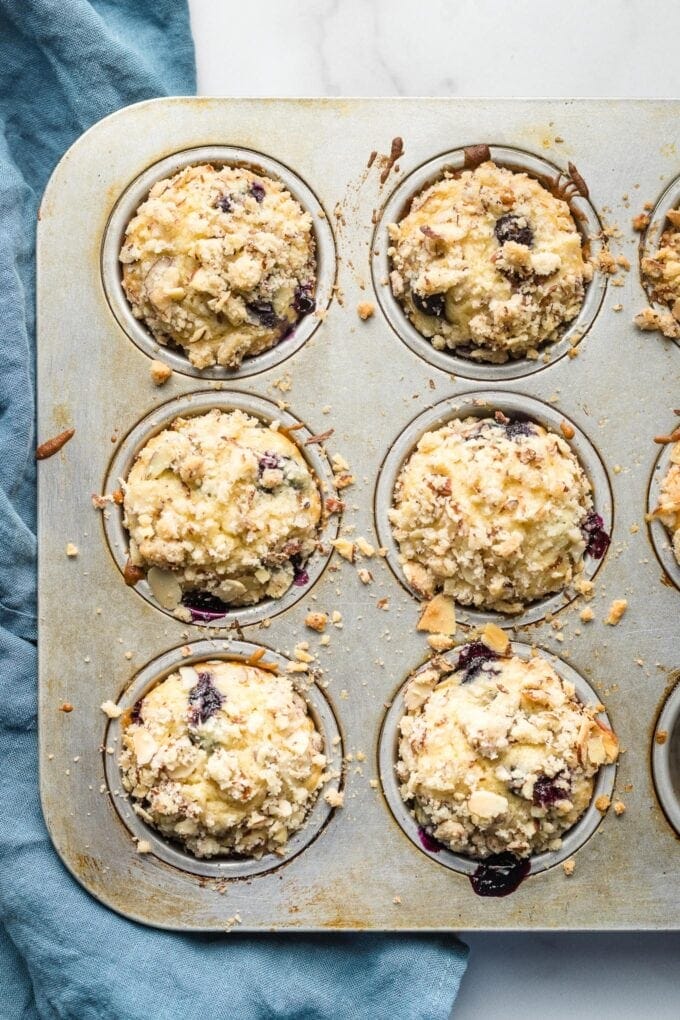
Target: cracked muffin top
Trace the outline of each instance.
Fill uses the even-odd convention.
[[[486,162],[474,169],[443,177],[416,196],[403,220],[389,226],[392,290],[417,330],[439,350],[458,350],[474,359],[500,363],[517,357],[536,357],[541,345],[558,337],[563,328],[579,314],[587,284],[592,278],[592,266],[584,256],[582,239],[566,202],[554,196],[535,178]]]
[[[243,358],[261,353],[287,337],[301,317],[315,310],[315,243],[311,217],[280,182],[240,166],[215,167],[209,164],[187,167],[170,178],[157,182],[126,228],[120,259],[123,267],[123,287],[134,315],[144,321],[158,343],[181,348],[196,368],[220,365],[237,369]]]

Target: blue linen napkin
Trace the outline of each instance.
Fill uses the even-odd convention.
[[[206,1017],[246,1020],[351,1018],[433,1020],[448,1017],[464,971],[467,949],[452,937],[368,935],[306,936],[188,936],[146,928],[113,914],[89,896],[69,876],[51,846],[39,808],[36,745],[36,640],[34,415],[34,227],[38,199],[55,164],[72,141],[92,123],[121,106],[153,96],[192,93],[195,88],[194,54],[185,0],[0,0],[0,459],[0,899],[0,1017],[82,1020],[202,1020]]]

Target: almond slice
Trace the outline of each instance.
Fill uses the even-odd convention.
[[[439,593],[426,604],[417,624],[417,630],[435,634],[451,635],[455,633],[457,625],[456,621],[455,602],[448,596]]]

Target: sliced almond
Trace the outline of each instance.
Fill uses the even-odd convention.
[[[438,671],[431,669],[426,669],[414,676],[409,682],[404,692],[404,704],[407,711],[412,711],[418,709],[427,699],[438,682],[440,677]]]
[[[495,624],[491,623],[487,623],[484,628],[481,635],[481,639],[484,644],[493,651],[500,655],[504,655],[508,650],[510,642],[507,633]]]
[[[504,797],[489,790],[475,790],[468,800],[468,806],[471,813],[481,818],[493,818],[504,813],[508,807],[508,800]]]
[[[331,544],[335,548],[339,555],[351,563],[354,563],[355,549],[354,543],[350,540],[341,538],[333,541]]]
[[[457,626],[456,619],[455,604],[452,598],[442,594],[438,594],[425,605],[417,624],[417,630],[435,634],[454,634]]]

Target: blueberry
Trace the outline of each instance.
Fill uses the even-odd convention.
[[[190,709],[190,724],[194,726],[205,722],[218,711],[224,701],[224,697],[215,687],[212,682],[212,675],[208,672],[199,672],[197,684],[190,690],[188,698]]]
[[[552,778],[545,775],[540,775],[535,782],[532,795],[533,803],[542,807],[548,807],[554,804],[558,801],[568,797],[568,789],[565,789],[565,782],[561,772],[558,775]]]
[[[206,621],[224,616],[228,610],[228,606],[216,596],[208,592],[196,591],[190,591],[184,593],[181,600],[182,605],[190,610],[194,619]]]
[[[481,672],[484,661],[492,661],[499,657],[496,653],[481,642],[476,641],[467,644],[460,650],[456,667],[456,671],[464,671],[464,675],[461,682],[466,683],[474,679]]]
[[[293,304],[296,312],[300,315],[305,315],[314,311],[316,306],[315,299],[311,292],[309,287],[305,286],[298,286],[295,292]]]
[[[265,470],[273,470],[283,468],[283,460],[276,452],[266,451],[260,456],[258,463],[258,472],[260,477]]]
[[[528,225],[525,217],[519,217],[513,214],[506,214],[496,221],[494,229],[495,234],[500,244],[502,245],[509,241],[529,247],[533,246],[533,241],[534,237],[533,232]]]
[[[258,299],[246,304],[248,311],[264,326],[268,328],[275,326],[279,320],[274,310],[272,303],[265,300]]]
[[[530,862],[526,859],[520,859],[508,851],[489,857],[480,863],[470,878],[473,889],[477,895],[488,897],[501,897],[512,893],[529,873],[530,869]]]
[[[255,199],[258,203],[261,203],[265,197],[266,191],[263,185],[256,181],[251,184],[250,191],[251,194]]]
[[[229,196],[225,194],[219,198],[217,202],[215,207],[218,208],[225,213],[231,212],[233,208],[231,200]]]
[[[522,437],[534,435],[535,430],[531,422],[514,420],[504,425],[503,426],[508,437],[513,440]]]
[[[131,711],[130,715],[130,719],[131,723],[139,724],[143,722],[141,712],[143,703],[143,699],[139,698],[135,703]]]
[[[581,530],[585,533],[586,541],[586,552],[595,559],[601,559],[606,552],[610,544],[610,536],[604,529],[604,523],[602,517],[594,512],[590,512],[581,525]]]
[[[437,317],[443,317],[445,312],[446,300],[446,295],[443,293],[437,293],[429,295],[421,295],[416,291],[412,291],[412,299],[415,306],[421,312],[426,315]]]

